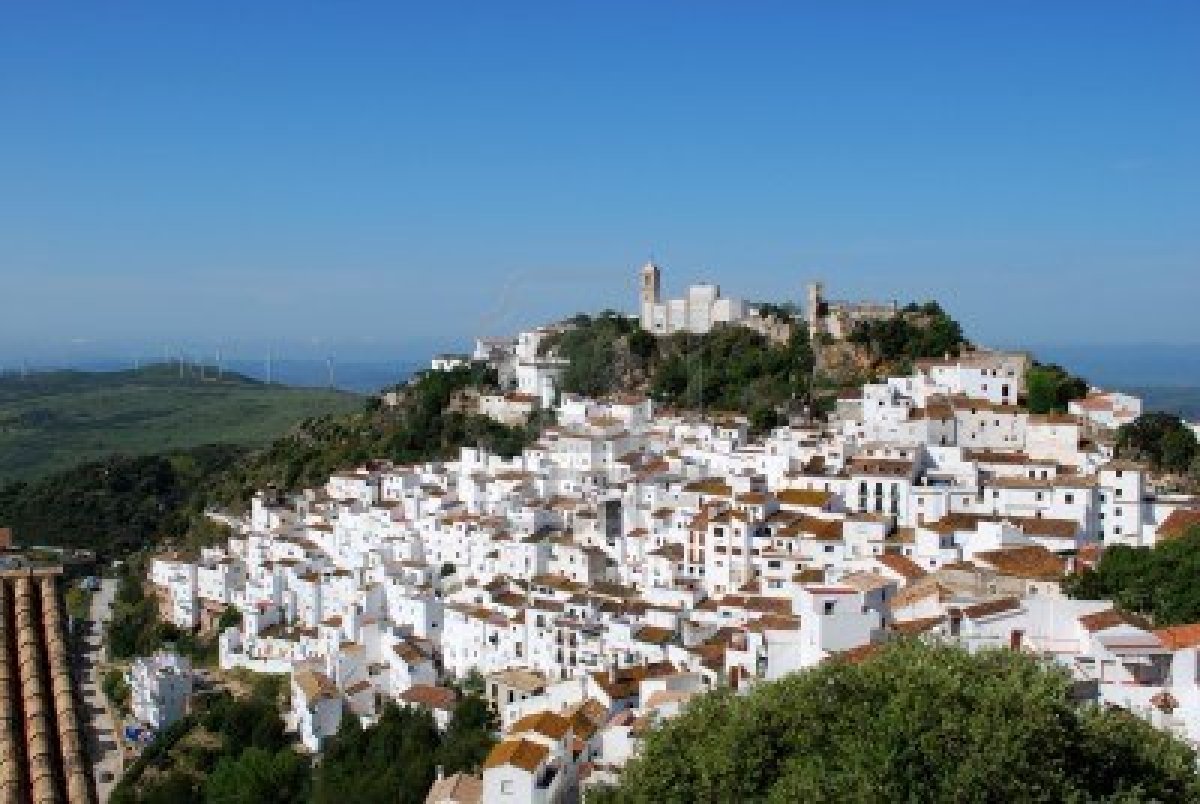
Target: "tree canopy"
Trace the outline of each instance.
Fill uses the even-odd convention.
[[[1195,434],[1174,413],[1150,412],[1141,415],[1131,423],[1122,425],[1118,431],[1117,444],[1118,456],[1148,462],[1154,469],[1168,472],[1183,473],[1189,471],[1200,450]]]
[[[678,333],[658,338],[641,329],[635,319],[609,313],[594,317],[580,315],[570,319],[573,328],[547,339],[541,346],[546,353],[552,351],[570,361],[561,381],[563,391],[596,396],[637,389],[648,391],[659,403],[668,407],[730,411],[747,414],[759,430],[778,422],[778,412],[806,392],[814,358],[803,326],[796,326],[789,343],[774,343],[758,333],[741,326],[720,326],[703,335]]]
[[[477,770],[494,742],[492,735],[497,726],[494,715],[484,700],[470,694],[460,699],[445,733],[439,734],[432,715],[425,709],[402,708],[390,703],[386,705],[377,723],[367,729],[361,728],[355,718],[346,716],[336,736],[331,738],[314,773],[312,804],[422,804],[440,766],[448,773]]]
[[[1137,548],[1124,545],[1114,545],[1105,549],[1096,568],[1088,568],[1067,577],[1063,584],[1063,590],[1073,597],[1085,599],[1112,599],[1123,609],[1149,616],[1157,627],[1200,622],[1200,587],[1195,580],[1200,577],[1200,528],[1193,528],[1182,536],[1162,541],[1152,548]]]
[[[1071,400],[1085,397],[1088,391],[1088,385],[1085,380],[1074,376],[1058,365],[1035,363],[1026,373],[1026,405],[1030,412],[1040,414],[1066,411]]]
[[[643,752],[624,770],[620,786],[597,795],[599,802],[805,802],[1186,801],[1200,796],[1193,752],[1182,743],[1128,714],[1077,705],[1070,700],[1068,675],[1021,653],[997,650],[970,655],[958,647],[897,642],[858,663],[835,660],[775,682],[762,683],[744,698],[723,689],[699,698],[679,717],[662,723],[647,736]]]
[[[870,347],[879,359],[893,363],[903,363],[922,358],[938,358],[948,354],[957,355],[967,343],[960,325],[935,302],[931,301],[921,305],[911,304],[898,315],[883,319],[860,321],[855,325],[848,338],[851,343]]]

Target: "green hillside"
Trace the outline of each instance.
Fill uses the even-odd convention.
[[[181,378],[176,367],[157,365],[137,370],[118,372],[60,371],[0,378],[0,482],[34,479],[85,462],[117,454],[139,455],[183,450],[203,444],[218,443],[254,446],[269,443],[305,418],[360,409],[361,398],[339,391],[267,385],[236,374],[202,379],[194,371]]]

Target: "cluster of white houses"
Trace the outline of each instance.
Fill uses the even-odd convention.
[[[1150,545],[1200,522],[1200,501],[1157,492],[1143,466],[1112,460],[1112,428],[1139,411],[1138,400],[1096,392],[1069,414],[1033,416],[1021,407],[1027,356],[986,350],[918,364],[911,375],[868,386],[842,399],[827,423],[794,423],[753,439],[743,417],[660,411],[643,396],[591,399],[545,392],[544,378],[559,367],[537,350],[545,330],[524,334],[499,351],[533,407],[551,408],[556,418],[535,443],[512,460],[465,447],[455,460],[407,466],[376,461],[330,477],[324,486],[293,495],[260,491],[226,545],[191,556],[163,555],[152,562],[151,576],[166,615],[182,628],[210,628],[227,606],[239,609],[242,623],[219,634],[221,665],[291,675],[290,726],[316,751],[348,711],[369,724],[388,701],[429,708],[443,724],[456,702],[446,679],[478,672],[502,722],[502,737],[479,775],[438,779],[428,801],[552,802],[573,800],[586,786],[614,779],[650,727],[719,683],[741,690],[839,655],[856,656],[900,633],[959,641],[968,647],[1005,646],[1046,657],[1073,672],[1084,697],[1126,708],[1195,743],[1200,740],[1200,625],[1156,630],[1102,601],[1068,600],[1058,588],[1063,575],[1110,543]]]

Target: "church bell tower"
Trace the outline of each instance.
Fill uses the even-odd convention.
[[[640,270],[640,311],[642,328],[652,331],[653,307],[660,303],[660,290],[661,276],[659,267],[652,262],[647,262]]]

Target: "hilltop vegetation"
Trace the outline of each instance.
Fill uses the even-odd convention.
[[[107,372],[58,371],[0,378],[0,484],[16,480],[34,480],[84,462],[104,460],[114,455],[144,455],[186,451],[198,446],[217,443],[250,446],[267,444],[303,418],[352,411],[362,404],[360,397],[339,391],[267,385],[236,374],[201,379],[193,368],[181,378],[175,367],[156,365],[133,371]]]
[[[956,354],[967,345],[960,326],[933,301],[922,305],[911,305],[890,320],[860,323],[845,342],[815,344],[817,351],[840,351],[838,362],[856,367],[853,373],[833,367],[829,361],[818,361],[803,321],[793,318],[790,307],[766,306],[773,316],[793,322],[791,339],[779,344],[743,326],[723,326],[703,335],[678,333],[658,338],[643,330],[635,319],[612,312],[591,316],[580,314],[569,320],[570,329],[545,339],[540,349],[545,353],[553,352],[570,361],[561,383],[564,391],[595,396],[627,391],[647,392],[665,407],[743,412],[759,430],[776,423],[795,401],[809,399],[815,374],[819,385],[835,387],[910,366],[916,359]],[[814,363],[822,363],[819,371],[814,373]]]
[[[924,358],[936,358],[958,354],[967,343],[959,323],[950,317],[937,302],[929,301],[922,305],[910,304],[893,317],[880,320],[862,321],[857,323],[847,339],[850,343],[865,347],[877,362],[888,366],[908,368],[913,361]]]
[[[606,311],[598,316],[577,315],[569,321],[574,327],[547,339],[542,345],[543,352],[553,352],[571,362],[562,379],[563,391],[596,396],[628,391],[649,393],[665,407],[744,412],[760,425],[770,425],[799,392],[807,388],[813,360],[806,336],[799,328],[787,344],[772,344],[767,338],[744,327],[720,327],[705,335],[680,333],[658,338],[642,330],[635,319]]]
[[[745,698],[720,690],[692,702],[682,715],[654,728],[639,755],[625,768],[620,787],[590,799],[601,802],[903,802],[1139,802],[1196,801],[1200,794],[1194,754],[1187,746],[1130,714],[1072,703],[1068,675],[1018,651],[994,650],[972,655],[956,647],[897,642],[858,663],[834,660],[775,682],[761,683]]]

